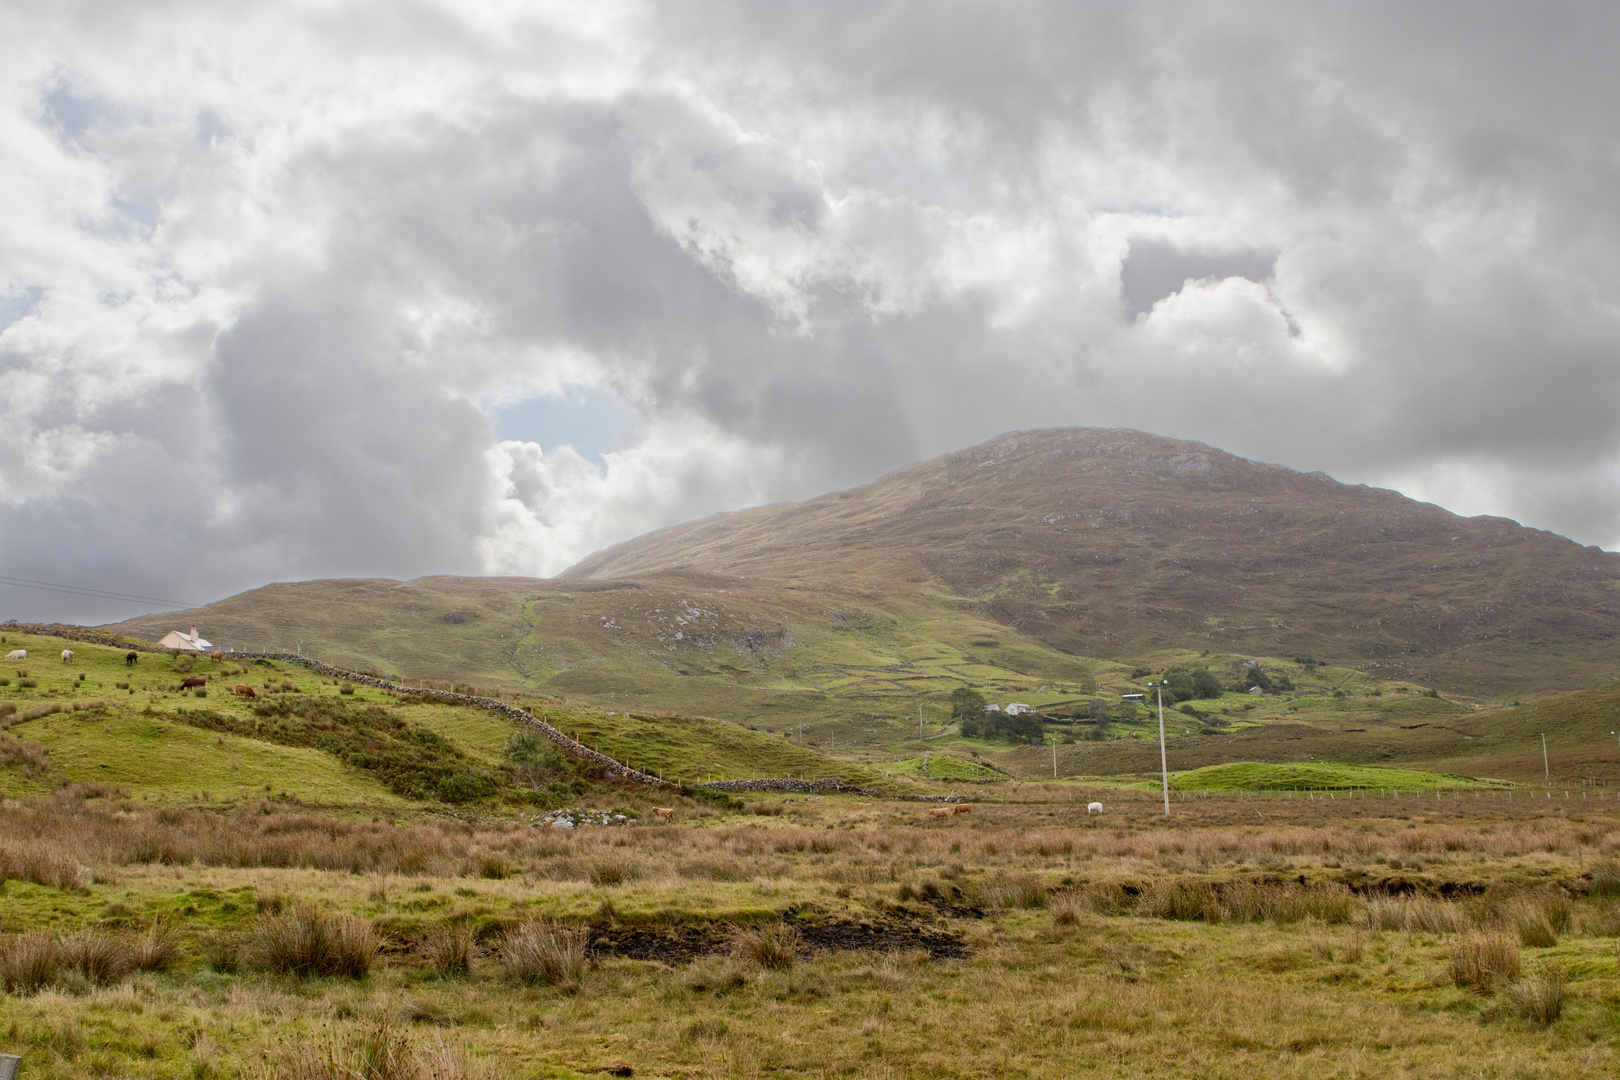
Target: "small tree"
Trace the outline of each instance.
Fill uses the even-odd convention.
[[[952,720],[957,721],[982,720],[987,703],[982,694],[968,687],[959,687],[951,693],[950,698]]]

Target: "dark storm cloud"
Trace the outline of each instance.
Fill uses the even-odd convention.
[[[281,576],[555,571],[596,547],[659,524],[750,502],[808,495],[1015,428],[1073,423],[1139,426],[1535,524],[1608,545],[1619,541],[1620,223],[1615,206],[1618,14],[1602,5],[880,3],[762,4],[699,1],[505,10],[443,5],[344,4],[313,15],[278,5],[59,8],[10,17],[0,135],[10,174],[0,298],[0,549],[8,574],[166,596],[185,585],[215,595]],[[496,443],[491,414],[543,395],[542,417],[581,399],[632,419],[618,448],[590,461],[554,441]],[[92,610],[0,594],[22,616]]]

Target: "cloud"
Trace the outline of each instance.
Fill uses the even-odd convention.
[[[281,577],[448,572],[553,573],[602,545],[672,521],[759,501],[808,496],[1015,428],[1070,423],[1138,426],[1357,481],[1393,484],[1464,511],[1500,513],[1609,547],[1619,542],[1620,328],[1614,49],[1620,17],[1601,4],[1411,5],[942,3],[382,4],[102,4],[86,0],[0,14],[0,545],[8,575],[146,595],[207,598]],[[515,402],[563,399],[574,387],[619,404],[594,442],[561,412],[509,434]],[[43,593],[0,591],[0,615],[113,619],[133,611]]]

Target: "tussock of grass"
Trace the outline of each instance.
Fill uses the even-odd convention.
[[[87,873],[71,851],[59,845],[37,840],[0,840],[0,880],[9,879],[22,880],[62,890],[83,889],[87,883]]]
[[[1518,976],[1521,966],[1518,944],[1510,938],[1500,933],[1472,933],[1460,937],[1453,943],[1450,960],[1450,975],[1454,985],[1479,992],[1487,992]]]
[[[1549,1026],[1560,1017],[1567,995],[1567,978],[1563,971],[1555,970],[1522,978],[1508,985],[1502,992],[1502,1003],[1515,1015],[1535,1025],[1543,1027]]]
[[[268,1056],[265,1062],[254,1074],[257,1080],[495,1080],[500,1074],[491,1062],[470,1055],[464,1048],[447,1046],[441,1039],[427,1045],[417,1044],[407,1036],[393,1029],[386,1019],[376,1025],[340,1038],[305,1042],[282,1047]]]
[[[1530,898],[1520,898],[1509,904],[1506,911],[1507,922],[1517,934],[1521,944],[1527,947],[1538,948],[1550,947],[1556,944],[1557,935],[1543,905]]]
[[[368,923],[355,916],[328,913],[307,904],[298,904],[276,915],[262,916],[255,930],[250,954],[257,965],[272,971],[301,976],[339,976],[362,978],[368,974],[377,957],[380,943]]]
[[[588,941],[586,932],[580,928],[568,927],[546,922],[533,922],[514,928],[503,936],[500,949],[501,962],[508,975],[520,982],[531,985],[540,984],[566,989],[576,989],[582,981],[588,965]]]
[[[738,959],[772,970],[789,970],[796,964],[803,937],[795,927],[781,923],[740,926],[731,931],[731,954]]]
[[[464,924],[442,924],[430,928],[424,936],[421,945],[422,952],[429,968],[437,974],[447,976],[463,975],[469,972],[476,949],[476,932],[471,926]]]
[[[0,941],[0,976],[4,981],[6,989],[11,992],[30,993],[49,985],[56,979],[63,965],[62,949],[55,935],[42,931],[32,931]]]

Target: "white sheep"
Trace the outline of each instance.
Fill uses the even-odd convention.
[[[67,663],[71,662],[75,655],[72,649],[64,649],[61,653],[61,659],[63,663]]]
[[[1087,808],[1088,815],[1094,813],[1102,813],[1104,809],[1102,802],[1090,802]]]
[[[5,661],[25,661],[27,657],[27,651],[23,649],[9,651],[5,657]]]

